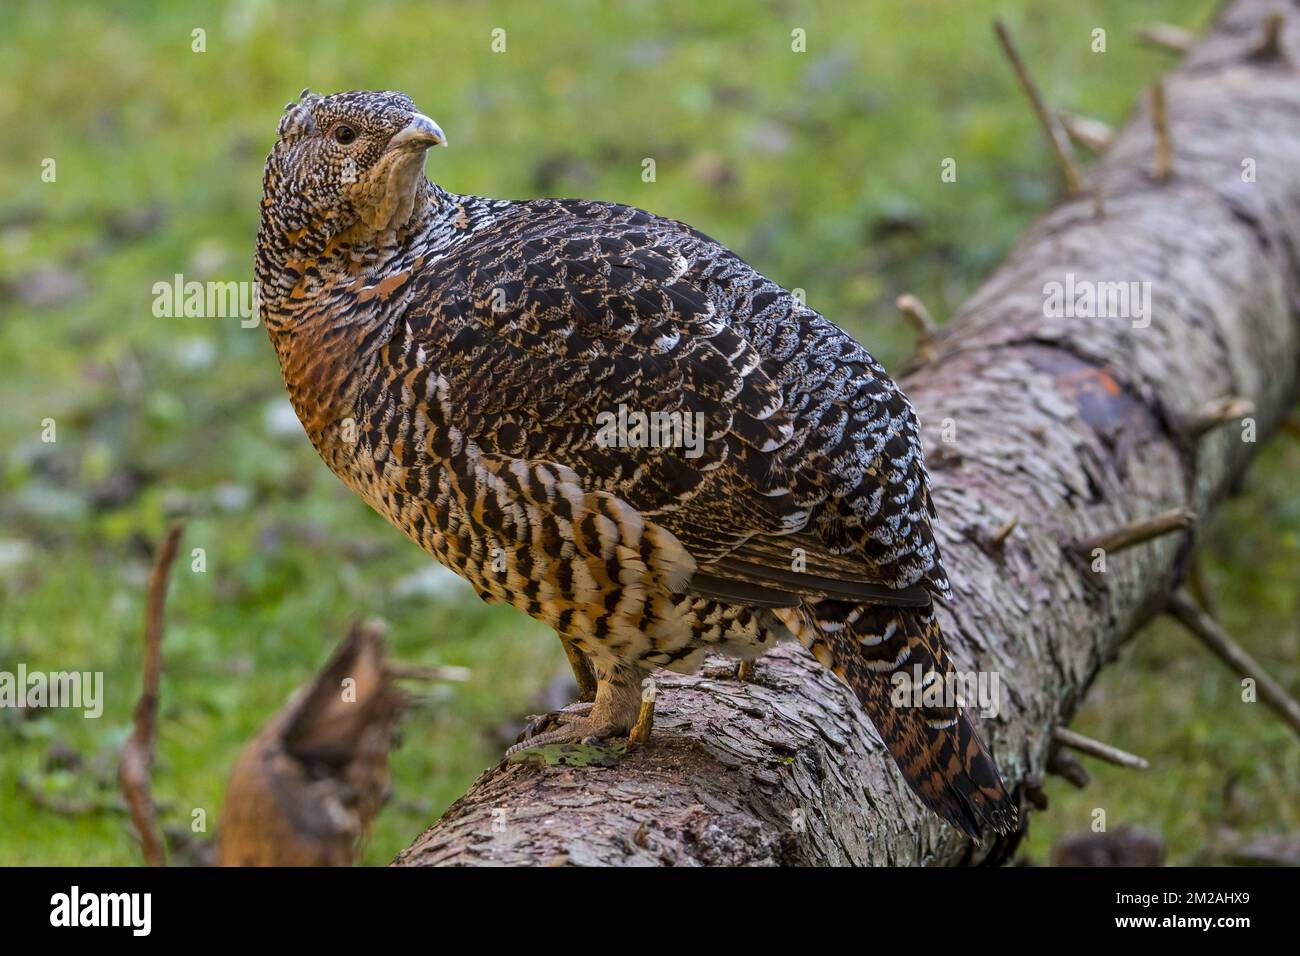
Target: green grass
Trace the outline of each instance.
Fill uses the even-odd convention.
[[[399,3],[280,5],[249,0],[228,6],[11,4],[0,14],[0,442],[0,667],[104,670],[107,692],[104,717],[0,715],[0,863],[135,863],[140,858],[120,813],[63,815],[37,808],[16,784],[21,773],[77,800],[111,800],[111,766],[138,690],[143,587],[151,548],[173,516],[189,522],[170,597],[157,790],[167,824],[186,825],[197,807],[215,824],[226,774],[242,742],[323,661],[353,616],[384,616],[398,657],[470,667],[472,680],[448,687],[409,720],[394,762],[395,800],[380,818],[366,862],[386,862],[500,754],[495,729],[518,716],[563,663],[557,641],[510,609],[487,609],[471,597],[397,597],[393,585],[430,561],[338,485],[294,427],[276,426],[285,401],[266,333],[230,319],[155,318],[152,285],[179,272],[192,279],[249,280],[262,164],[283,105],[301,89],[402,88],[443,125],[453,145],[430,159],[429,174],[453,190],[501,196],[584,195],[626,202],[689,221],[732,247],[897,364],[911,343],[891,304],[900,291],[916,291],[942,317],[966,296],[1056,193],[1056,172],[988,27],[993,14],[1006,15],[1051,102],[1117,123],[1168,59],[1131,41],[1135,24],[1160,19],[1199,28],[1213,0],[1067,4],[946,2],[797,4]],[[1053,837],[1086,826],[1089,807],[1163,831],[1176,861],[1192,860],[1220,824],[1252,831],[1297,826],[1295,742],[1262,708],[1236,702],[1233,679],[1193,643],[1164,628],[1140,639],[1100,680],[1076,726],[1148,755],[1156,766],[1146,776],[1098,770],[1093,788],[1077,796],[1051,783],[1052,813],[1036,818],[1028,853],[1041,859]],[[1295,446],[1270,448],[1246,498],[1231,503],[1211,535],[1211,569],[1229,624],[1255,654],[1296,687],[1298,507],[1288,484],[1298,464]],[[82,771],[44,770],[51,748],[83,755]],[[1223,789],[1233,776],[1250,807],[1224,806]],[[1094,27],[1108,30],[1108,53],[1089,51]],[[940,183],[943,158],[957,159],[958,182]],[[205,548],[207,571],[190,571],[189,549]],[[73,289],[25,301],[53,279]],[[40,442],[44,418],[57,421],[57,443]],[[808,53],[790,51],[794,28],[806,30]],[[491,30],[506,29],[506,53],[491,52]],[[193,29],[206,30],[206,53],[191,52]],[[57,181],[41,181],[41,161],[56,160]],[[656,182],[641,181],[643,159],[656,160]]]

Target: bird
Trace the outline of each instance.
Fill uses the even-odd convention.
[[[265,167],[255,259],[256,294],[290,400],[319,457],[350,489],[434,558],[466,579],[484,601],[514,606],[557,631],[583,688],[582,699],[530,725],[517,748],[647,737],[644,683],[656,669],[693,673],[711,653],[749,661],[781,642],[797,640],[851,689],[909,786],[927,807],[972,838],[1015,832],[1018,809],[967,711],[939,696],[900,702],[890,693],[898,674],[917,674],[926,687],[954,672],[935,612],[935,600],[953,596],[934,532],[936,518],[914,408],[880,363],[850,335],[724,246],[689,225],[630,206],[577,198],[497,199],[454,193],[425,177],[428,151],[448,144],[445,132],[402,91],[354,91],[324,95],[305,90],[284,109]]]

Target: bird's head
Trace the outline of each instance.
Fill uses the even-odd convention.
[[[446,137],[435,122],[418,111],[408,95],[390,91],[349,92],[323,96],[304,90],[297,101],[288,105],[279,125],[278,137],[265,166],[261,221],[265,240],[308,233],[322,243],[346,233],[361,242],[405,227],[425,200],[424,160],[428,147],[446,144]]]

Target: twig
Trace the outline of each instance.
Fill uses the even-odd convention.
[[[170,569],[175,559],[183,526],[178,523],[170,527],[158,548],[148,586],[144,641],[145,646],[143,688],[133,712],[134,729],[123,749],[119,765],[119,782],[134,824],[140,836],[146,863],[152,866],[166,865],[165,850],[151,791],[150,777],[155,739],[155,720],[159,699],[162,664],[161,644],[164,626],[164,613]]]
[[[1107,553],[1118,552],[1169,533],[1189,528],[1195,523],[1195,514],[1185,509],[1172,509],[1146,519],[1136,521],[1122,527],[1090,537],[1076,543],[1075,548],[1086,557],[1098,548]]]
[[[1159,182],[1167,181],[1172,174],[1173,166],[1173,148],[1169,129],[1167,105],[1163,81],[1158,80],[1153,86],[1151,95],[1152,119],[1156,138],[1155,161],[1153,176]]]
[[[385,663],[384,673],[391,678],[435,682],[463,682],[471,679],[472,673],[469,668],[449,665],[425,665],[396,662]]]
[[[1011,64],[1024,91],[1052,148],[1058,166],[1065,180],[1067,191],[1071,196],[1081,192],[1081,180],[1070,151],[1068,139],[1046,106],[1004,22],[997,18],[994,22],[995,32],[1004,53]]]
[[[924,304],[915,296],[908,292],[897,297],[896,306],[904,318],[913,327],[916,337],[916,347],[913,363],[918,364],[928,361],[933,355],[933,344],[938,332],[938,326]]]
[[[1188,31],[1176,26],[1165,23],[1155,23],[1138,29],[1137,34],[1138,40],[1145,45],[1180,54],[1185,53],[1194,43],[1194,35]]]
[[[1290,697],[1278,682],[1271,678],[1256,661],[1227,634],[1222,628],[1197,606],[1190,596],[1180,591],[1169,600],[1168,611],[1234,671],[1242,677],[1253,680],[1257,686],[1260,700],[1276,712],[1300,735],[1300,704]]]
[[[1220,425],[1240,419],[1253,413],[1255,409],[1254,403],[1248,399],[1238,396],[1228,396],[1208,402],[1186,420],[1185,427],[1190,436],[1198,438]]]
[[[1121,767],[1136,769],[1149,769],[1149,764],[1145,759],[1112,746],[1058,726],[1052,733],[1053,740],[1061,745]]]
[[[1114,139],[1114,129],[1101,120],[1077,114],[1061,113],[1060,121],[1072,143],[1095,154],[1100,154],[1109,148]]]

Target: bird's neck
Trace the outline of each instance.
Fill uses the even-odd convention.
[[[425,180],[408,222],[381,235],[366,234],[355,226],[330,234],[325,227],[271,233],[265,220],[259,237],[257,271],[261,312],[277,354],[290,398],[309,436],[328,463],[346,451],[338,441],[355,412],[357,393],[370,366],[406,310],[417,284],[411,279],[492,220],[493,201],[453,194]]]
[[[423,255],[427,262],[446,253],[486,221],[491,207],[502,204],[476,197],[456,195],[422,178],[409,219],[377,233],[359,219],[341,227],[332,220],[277,222],[265,210],[258,237],[256,268],[259,295],[268,329],[297,318],[321,293],[364,276],[383,277],[402,262]]]

